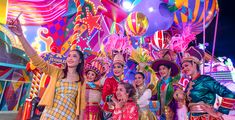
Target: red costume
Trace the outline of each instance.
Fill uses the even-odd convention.
[[[117,99],[116,94],[117,88],[120,81],[119,79],[114,77],[111,77],[106,79],[103,87],[102,96],[102,100],[104,101],[104,105],[103,109],[106,111],[111,112],[113,112],[114,108],[114,105],[108,105],[108,102],[112,102],[111,98],[114,97]]]
[[[132,102],[128,102],[121,108],[116,108],[113,113],[113,120],[138,120],[138,108],[136,104],[137,103]]]

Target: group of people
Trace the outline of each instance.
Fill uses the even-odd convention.
[[[21,26],[18,20],[16,21],[9,21],[8,26],[11,31],[17,35],[27,55],[35,66],[45,73],[51,76],[51,79],[39,103],[45,107],[40,119],[66,120],[69,119],[73,120],[77,119],[84,120],[138,120],[177,120],[184,120],[188,119],[193,120],[220,120],[229,118],[228,114],[230,110],[234,109],[235,103],[235,94],[208,75],[200,75],[200,66],[203,55],[203,51],[195,47],[191,47],[187,49],[182,59],[180,66],[168,58],[166,53],[163,58],[153,61],[151,67],[160,78],[155,86],[151,88],[145,84],[145,73],[142,71],[136,71],[135,76],[135,80],[131,83],[125,82],[123,81],[125,61],[123,55],[119,53],[113,57],[112,68],[113,76],[105,79],[104,83],[102,85],[98,84],[100,80],[106,77],[105,74],[104,62],[99,59],[95,59],[85,65],[83,53],[80,51],[75,49],[70,51],[66,60],[66,67],[61,69],[49,64],[39,57],[36,51],[29,44],[23,34]],[[178,82],[180,74],[187,76],[190,81],[185,90]],[[149,107],[150,102],[154,100],[158,102],[159,111],[155,112],[151,111]],[[214,109],[213,105],[216,99],[216,95],[222,96],[222,103],[218,109]]]

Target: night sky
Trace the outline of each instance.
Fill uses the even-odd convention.
[[[235,19],[234,21],[235,15],[235,4],[230,2],[232,2],[232,0],[218,0],[219,4],[220,11],[219,16],[219,20],[217,34],[217,38],[215,52],[215,56],[225,56],[231,58],[235,66]],[[216,17],[215,17],[211,24],[209,26],[206,30],[206,42],[210,44],[209,45],[207,48],[208,51],[212,52],[213,42],[214,33]],[[203,37],[202,32],[201,34],[197,36],[197,40],[202,42],[203,41]]]

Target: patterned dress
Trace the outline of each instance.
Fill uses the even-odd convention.
[[[138,108],[136,104],[137,103],[132,102],[128,102],[123,106],[125,107],[119,108],[115,108],[114,112],[113,113],[112,120],[138,120]]]
[[[44,120],[75,120],[76,118],[76,98],[77,94],[78,84],[76,84],[76,82],[58,81],[57,80],[56,87],[56,92],[54,98],[53,105],[54,106],[50,107],[47,106],[43,112],[41,118],[39,119]]]

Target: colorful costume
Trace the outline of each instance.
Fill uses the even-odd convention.
[[[137,103],[139,107],[139,120],[156,120],[156,118],[152,112],[150,111],[149,106],[150,99],[152,95],[152,91],[149,89],[148,89],[144,86],[142,89],[138,89],[137,92],[137,99],[138,97]]]
[[[101,110],[100,106],[101,98],[101,88],[97,85],[94,82],[99,80],[104,71],[102,62],[100,60],[96,60],[96,59],[87,64],[84,71],[85,71],[86,74],[86,76],[89,71],[93,71],[96,75],[94,81],[90,82],[86,81],[86,98],[87,104],[84,113],[84,119],[87,120],[101,120]]]
[[[115,107],[111,99],[113,97],[115,97],[117,100],[116,93],[118,85],[122,80],[120,79],[122,75],[120,76],[116,76],[114,75],[113,77],[109,78],[106,79],[104,83],[102,94],[102,100],[104,101],[103,110],[104,110],[103,115],[104,119],[108,119],[112,117],[112,113]],[[122,55],[119,53],[115,55],[113,60],[113,64],[119,64],[123,66],[124,67],[125,63],[123,55]],[[124,70],[123,68],[123,73],[124,71]]]
[[[44,110],[40,119],[44,120],[45,119],[49,120],[48,119],[54,120],[56,119],[65,120],[69,119],[74,120],[76,119],[75,109],[76,110],[75,100],[76,100],[78,85],[74,83],[76,82],[71,82],[57,81],[56,86],[56,93],[54,99],[53,106],[51,107],[46,107]]]
[[[169,120],[177,119],[177,117],[175,113],[177,109],[177,105],[176,102],[173,97],[174,91],[175,91],[174,86],[178,82],[179,72],[180,71],[178,65],[174,62],[176,58],[176,54],[172,51],[168,50],[161,50],[163,51],[159,51],[159,56],[161,56],[161,58],[157,60],[152,63],[152,67],[154,71],[159,72],[159,68],[161,65],[165,66],[169,66],[171,71],[169,78],[166,79],[166,81],[163,77],[157,84],[157,99],[159,100],[160,104],[160,119],[164,119]]]
[[[203,111],[204,110],[200,108],[201,105],[206,104],[212,105],[215,103],[216,95],[217,94],[225,99],[222,100],[228,99],[226,100],[230,99],[230,103],[228,100],[227,103],[228,104],[223,104],[223,101],[220,107],[218,108],[218,112],[220,112],[224,114],[228,114],[230,109],[234,106],[230,106],[235,103],[235,95],[229,90],[218,82],[213,78],[209,76],[205,75],[200,75],[197,79],[190,81],[186,89],[187,93],[187,102],[189,103],[188,106],[191,114],[190,116],[190,120],[195,120],[199,119],[206,120],[206,117],[209,117],[210,119],[214,118]]]
[[[162,117],[166,117],[166,120],[172,120],[176,118],[175,113],[177,106],[176,102],[173,97],[174,92],[175,90],[174,91],[174,86],[173,86],[174,84],[172,78],[170,77],[169,79],[165,80],[162,79],[157,85],[157,91],[158,99],[160,102],[160,114]]]
[[[101,96],[101,88],[97,85],[96,85],[92,82],[88,82],[86,86],[86,99],[87,103],[84,113],[84,119],[87,120],[100,120],[101,118],[101,110],[100,106]]]
[[[117,89],[118,85],[121,82],[117,77],[113,76],[115,77],[107,78],[105,81],[103,88],[102,94],[102,98],[104,102],[104,106],[103,109],[104,111],[113,112],[114,108],[114,105],[110,105],[107,103],[112,101],[111,98],[114,97],[117,99],[116,94]]]
[[[115,108],[114,112],[113,113],[112,119],[115,120],[138,120],[138,108],[136,104],[137,103],[132,102],[128,102],[123,106],[125,107],[119,108]]]
[[[199,72],[194,74],[195,77],[191,80],[187,86],[186,91],[187,95],[186,96],[187,98],[188,108],[190,112],[190,120],[219,120],[222,118],[216,118],[207,113],[202,107],[205,104],[210,105],[214,105],[216,98],[216,94],[224,98],[223,99],[221,105],[218,109],[218,112],[225,114],[228,114],[230,109],[234,109],[233,108],[235,101],[235,94],[234,94],[228,89],[224,86],[222,85],[213,78],[209,76],[205,75],[200,75],[200,73]],[[192,62],[196,63],[197,67],[201,64],[201,61],[204,55],[204,51],[195,47],[191,47],[185,51],[183,58],[183,65],[185,61],[186,62]]]
[[[81,82],[75,82],[74,86],[72,88],[68,87],[72,85],[71,84],[67,85],[63,85],[67,83],[60,83],[61,80],[63,76],[63,70],[56,67],[47,63],[40,57],[36,54],[32,56],[29,56],[34,66],[35,66],[41,70],[45,73],[51,76],[51,79],[39,103],[39,105],[46,106],[47,109],[53,109],[53,107],[58,106],[57,109],[65,109],[59,105],[56,105],[56,100],[60,99],[61,104],[65,104],[62,106],[71,106],[71,104],[72,104],[77,107],[72,109],[74,109],[73,113],[74,112],[72,116],[70,116],[70,115],[71,110],[68,115],[66,112],[67,115],[63,115],[65,113],[59,113],[61,114],[64,116],[72,117],[76,114],[77,115],[79,115],[81,110],[85,108],[86,105],[85,100],[85,84],[82,85]],[[58,93],[56,92],[66,92],[60,94],[65,94],[72,98],[68,98],[63,100],[57,95],[61,95]],[[60,87],[63,87],[67,89],[67,90],[60,91]],[[73,96],[66,93],[71,93],[70,89],[71,90],[73,91]],[[74,91],[74,87],[76,86],[76,91]],[[58,84],[63,86],[58,86],[57,86]],[[64,110],[66,111],[70,110],[68,109]],[[71,102],[66,102],[69,101]],[[72,102],[73,102],[75,103],[71,103]]]

